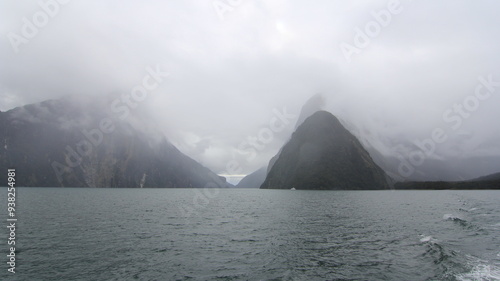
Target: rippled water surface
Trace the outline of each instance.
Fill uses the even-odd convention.
[[[165,189],[54,189],[18,188],[17,271],[16,275],[8,274],[5,262],[0,276],[1,280],[500,280],[500,191],[308,191],[235,189],[225,190]],[[7,253],[6,242],[1,244],[2,253]],[[6,238],[5,226],[2,233]]]

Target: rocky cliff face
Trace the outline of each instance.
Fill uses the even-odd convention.
[[[4,169],[15,168],[17,173],[16,180],[18,186],[93,187],[165,187],[169,188],[182,187],[226,187],[225,178],[220,177],[180,152],[159,132],[148,128],[148,124],[131,115],[127,118],[121,118],[110,113],[107,106],[96,103],[83,103],[67,98],[65,99],[48,101],[13,109],[7,112],[0,113],[0,163]],[[0,173],[0,183],[6,183],[6,173]]]
[[[328,112],[318,111],[304,121],[293,134],[291,139],[282,149],[278,159],[270,170],[264,182],[261,186],[262,189],[289,189],[293,187],[297,189],[344,189],[348,190],[371,189],[389,189],[385,172],[375,164],[369,154],[349,131],[344,128],[337,118]]]

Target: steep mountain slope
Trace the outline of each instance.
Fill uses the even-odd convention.
[[[388,186],[385,172],[375,164],[368,153],[351,133],[343,127],[337,118],[327,111],[318,111],[304,121],[293,134],[291,139],[282,149],[278,159],[270,170],[261,188],[266,189],[289,189],[293,187],[297,189],[386,189]]]
[[[240,181],[236,186],[238,188],[259,188],[265,180],[267,172],[267,167],[263,167],[259,169],[250,174],[249,174]]]
[[[0,151],[0,163],[4,169],[15,168],[17,173],[16,181],[18,186],[108,187],[165,187],[169,188],[182,187],[226,187],[225,178],[220,177],[179,151],[160,133],[139,117],[134,115],[130,107],[128,116],[114,114],[106,102],[82,102],[68,98],[52,100],[13,109],[0,114],[0,140],[2,144]],[[0,183],[6,184],[5,173],[0,173]]]

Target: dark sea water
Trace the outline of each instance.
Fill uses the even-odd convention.
[[[18,205],[17,254],[16,274],[8,274],[6,262],[7,243],[5,238],[0,246],[3,259],[0,280],[500,280],[500,191],[309,191],[233,189],[229,190],[169,189],[95,189],[17,188]],[[2,204],[6,205],[6,189],[2,189]],[[2,237],[7,237],[7,230],[2,226]]]

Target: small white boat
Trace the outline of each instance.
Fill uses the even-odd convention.
[[[296,190],[293,186],[290,190]]]

